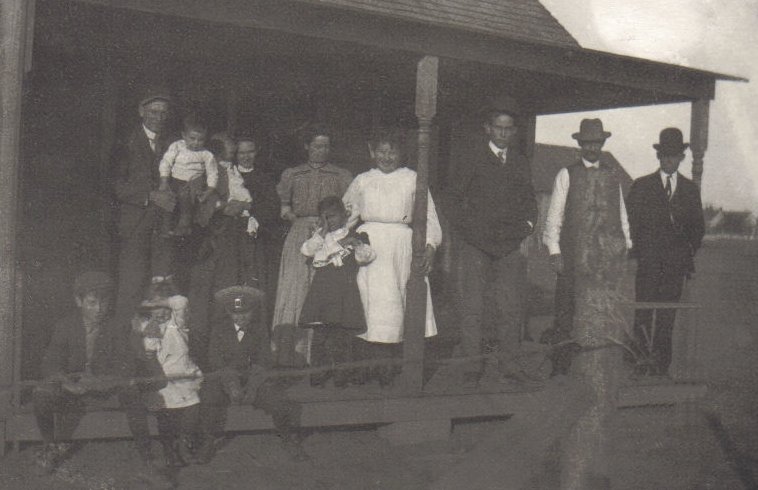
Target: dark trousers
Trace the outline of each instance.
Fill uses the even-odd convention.
[[[574,277],[573,271],[565,270],[557,275],[554,308],[555,312],[554,327],[558,337],[562,340],[566,340],[570,335],[573,330],[573,320],[575,308],[575,300]]]
[[[249,387],[256,390],[252,405],[261,409],[272,417],[275,428],[283,436],[288,436],[293,434],[301,424],[301,405],[289,399],[285,390],[294,382],[287,378],[268,380],[257,388]],[[201,400],[200,409],[200,423],[201,431],[206,435],[218,436],[222,434],[226,420],[226,413],[231,401],[225,390],[223,380],[219,378],[206,378],[201,386],[200,395]],[[242,378],[243,385],[246,380]]]
[[[117,309],[117,314],[124,318],[130,318],[143,298],[144,292],[152,276],[165,276],[172,273],[174,249],[172,241],[161,236],[158,224],[158,207],[150,205],[145,209],[125,204],[120,213],[132,215],[122,217],[122,221],[127,221],[134,224],[134,229],[121,230],[121,240],[119,258],[119,267]]]
[[[656,260],[639,260],[635,283],[636,300],[642,302],[678,302],[681,298],[686,271],[676,261]],[[651,354],[653,360],[659,368],[665,371],[670,366],[672,354],[671,349],[671,341],[676,312],[670,308],[656,311],[655,335]],[[647,327],[647,331],[651,333],[652,315],[652,310],[638,310],[635,315],[635,334],[639,344],[645,352],[645,337],[642,331],[642,327]]]
[[[159,435],[164,446],[173,444],[179,437],[192,437],[198,432],[199,414],[199,404],[187,407],[168,409],[163,409],[155,412]]]
[[[62,390],[59,383],[43,383],[36,388],[33,393],[34,411],[39,431],[45,443],[70,441],[79,423],[86,412],[87,399],[92,397],[75,395]]]
[[[344,386],[351,377],[352,371],[337,369],[341,364],[353,361],[356,357],[353,351],[357,340],[353,331],[335,326],[325,325],[314,326],[311,347],[311,367],[332,367],[336,369],[317,373],[313,373],[310,378],[311,384],[317,386],[323,385],[333,375],[335,386]]]
[[[484,299],[486,290],[492,290],[496,305],[496,331],[501,370],[507,371],[515,369],[514,358],[519,347],[521,331],[526,321],[524,304],[527,284],[527,261],[518,249],[503,257],[494,258],[465,242],[462,242],[457,263],[458,289],[461,307],[460,328],[462,355],[467,356],[475,356],[481,354],[482,350],[484,313],[485,307]],[[467,365],[466,370],[470,372],[481,372],[483,368],[483,361],[475,361]]]

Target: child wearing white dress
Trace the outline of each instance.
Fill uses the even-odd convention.
[[[203,374],[190,357],[187,342],[187,321],[188,301],[186,297],[178,295],[170,279],[151,283],[146,299],[140,306],[141,315],[136,316],[132,324],[133,335],[139,338],[145,359],[158,361],[164,374],[168,379],[162,387],[154,391],[148,392],[146,401],[149,410],[155,414],[159,425],[165,455],[168,466],[182,466],[186,464],[192,440],[195,436],[198,419],[199,390]]]

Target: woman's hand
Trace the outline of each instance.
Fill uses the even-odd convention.
[[[421,269],[424,275],[428,275],[432,271],[436,250],[431,244],[427,244],[425,249],[421,263]]]

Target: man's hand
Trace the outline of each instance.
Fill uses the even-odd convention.
[[[421,265],[421,269],[424,275],[428,275],[432,271],[433,267],[436,250],[431,244],[427,244],[422,258]]]
[[[559,253],[557,254],[552,254],[549,256],[550,266],[553,271],[559,274],[563,272],[564,268],[564,264],[562,259],[562,255]]]

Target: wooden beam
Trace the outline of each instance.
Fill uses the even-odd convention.
[[[415,113],[418,119],[418,155],[416,187],[413,214],[413,254],[410,277],[407,285],[406,308],[404,321],[403,348],[404,365],[402,386],[407,390],[420,391],[422,386],[424,338],[426,318],[428,289],[425,272],[421,269],[425,254],[427,233],[426,229],[427,225],[430,136],[432,120],[436,114],[439,59],[432,56],[425,56],[418,62],[417,69]]]
[[[14,344],[13,339],[16,298],[16,254],[18,179],[20,151],[20,136],[25,48],[27,29],[26,17],[28,9],[27,0],[4,0],[0,6],[0,98],[0,181],[0,386],[6,387],[13,382],[13,362]]]
[[[702,183],[702,179],[704,164],[704,155],[706,151],[708,143],[709,115],[709,100],[706,98],[701,98],[692,102],[691,115],[691,123],[690,146],[693,155],[692,172],[694,182],[700,187]]]
[[[81,2],[262,29],[268,29],[306,36],[438,56],[504,66],[540,73],[547,73],[589,81],[642,89],[647,91],[674,94],[695,98],[713,98],[716,75],[692,69],[593,51],[532,44],[419,23],[407,22],[338,9],[293,3],[282,0],[216,0],[212,8],[203,0],[164,0],[157,2],[150,0],[79,0]]]

